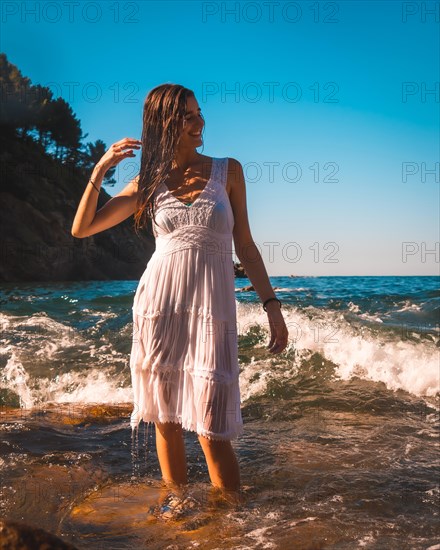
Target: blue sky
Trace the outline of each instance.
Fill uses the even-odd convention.
[[[152,2],[82,2],[69,8],[64,2],[3,2],[1,49],[32,83],[46,85],[69,102],[80,121],[87,141],[103,140],[108,146],[126,136],[140,138],[143,102],[149,90],[164,82],[180,83],[194,90],[206,121],[203,154],[216,157],[234,157],[242,163],[245,172],[249,218],[253,237],[261,252],[269,275],[439,275],[439,208],[440,106],[439,13],[429,13],[439,3],[386,1],[286,2],[269,2]],[[118,184],[108,190],[113,196],[137,173],[140,152],[135,159],[122,162],[117,171]]]

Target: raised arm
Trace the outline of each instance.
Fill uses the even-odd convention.
[[[105,204],[100,210],[96,211],[99,191],[106,172],[125,158],[134,157],[133,148],[139,148],[141,142],[135,139],[126,138],[112,145],[95,167],[79,204],[72,226],[71,233],[75,238],[84,238],[103,231],[120,223],[134,213],[136,203],[138,183],[138,177],[131,180],[123,190]]]

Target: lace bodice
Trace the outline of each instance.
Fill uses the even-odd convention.
[[[171,194],[164,182],[159,186],[155,194],[155,203],[156,223],[153,221],[153,232],[156,238],[156,250],[161,253],[170,253],[187,248],[201,248],[212,253],[224,251],[231,252],[230,247],[226,247],[231,241],[232,232],[234,224],[234,216],[226,189],[228,158],[213,158],[210,178],[202,191],[192,204],[188,206]]]

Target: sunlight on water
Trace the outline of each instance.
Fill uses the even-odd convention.
[[[253,293],[238,293],[240,387],[245,434],[233,442],[240,466],[243,501],[236,503],[211,486],[204,456],[195,433],[185,432],[189,484],[181,491],[163,484],[155,446],[155,426],[141,423],[138,430],[131,431],[132,393],[128,366],[132,325],[128,284],[102,283],[69,290],[69,285],[34,292],[27,287],[3,293],[1,320],[4,344],[0,352],[0,457],[1,487],[0,510],[4,518],[32,523],[62,536],[81,550],[135,548],[179,549],[320,548],[392,550],[432,550],[439,542],[439,385],[438,278],[418,278],[417,293],[410,278],[317,278],[276,279],[291,339],[284,353],[274,357],[267,352],[267,320]],[[64,300],[60,311],[59,292],[72,299]]]

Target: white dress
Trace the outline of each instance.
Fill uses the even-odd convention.
[[[244,432],[240,404],[238,349],[234,271],[232,255],[232,231],[234,224],[234,216],[226,189],[228,158],[213,158],[210,178],[204,189],[190,207],[171,194],[163,182],[155,191],[156,219],[152,229],[156,239],[156,248],[138,284],[133,303],[133,336],[130,364],[134,401],[134,407],[131,417],[131,425],[134,429],[141,422],[179,422],[186,429],[212,439],[231,440]]]

